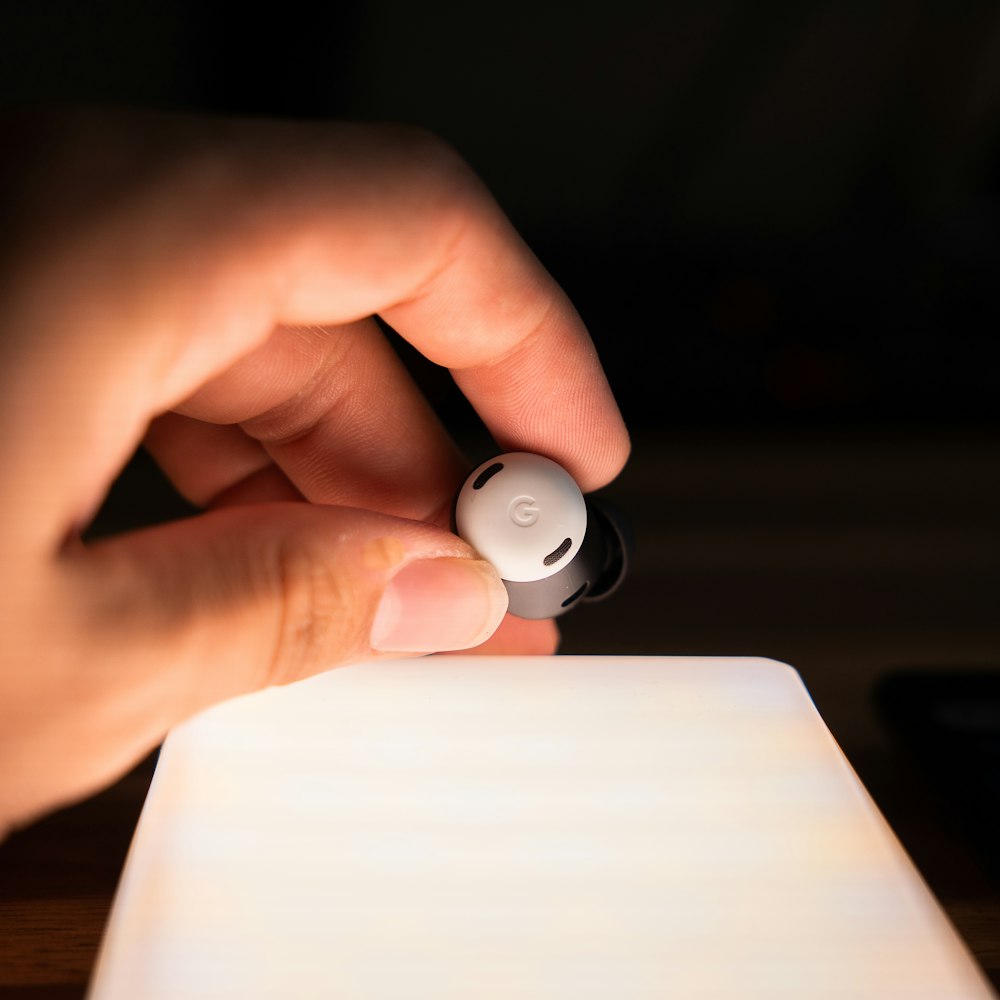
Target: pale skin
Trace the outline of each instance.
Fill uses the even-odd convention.
[[[576,312],[463,161],[443,142],[418,130],[367,126],[255,123],[119,114],[76,113],[7,122],[5,253],[0,264],[0,449],[4,470],[0,515],[3,575],[0,615],[0,833],[108,784],[159,742],[172,726],[220,699],[381,656],[476,648],[488,652],[549,653],[556,645],[555,626],[505,617],[506,595],[494,570],[448,530],[448,507],[468,467],[370,317],[378,314],[433,362],[448,367],[503,449],[535,451],[561,462],[588,491],[614,479],[629,454],[627,434],[586,329]],[[130,453],[143,441],[180,492],[206,510],[201,516],[96,543],[83,544],[79,536]]]

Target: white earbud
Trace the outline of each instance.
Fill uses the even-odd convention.
[[[507,586],[511,613],[526,618],[545,618],[560,615],[582,600],[593,600],[611,593],[624,574],[628,546],[627,533],[615,517],[586,499],[569,473],[552,460],[530,453],[508,453],[484,462],[468,477],[457,498],[455,514],[457,533],[494,565]]]
[[[457,532],[497,569],[504,580],[519,582],[541,579],[555,574],[579,549],[586,531],[587,513],[583,495],[574,480],[561,466],[544,457],[527,453],[510,453],[484,463],[467,480],[459,495],[456,508]]]

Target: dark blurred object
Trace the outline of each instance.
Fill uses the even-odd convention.
[[[141,806],[151,782],[158,753],[154,752],[113,785],[85,802],[70,806],[10,835],[0,846],[0,1000],[83,1000],[111,904],[113,891],[122,869]]]
[[[900,671],[885,678],[877,688],[877,703],[882,716],[913,756],[946,813],[947,823],[961,830],[996,884],[1000,888],[1000,671],[966,673],[953,669],[937,673],[925,670]]]

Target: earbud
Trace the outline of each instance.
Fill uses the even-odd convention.
[[[530,453],[507,453],[486,461],[472,472],[459,492],[455,510],[456,532],[497,569],[508,591],[510,612],[522,618],[537,619],[559,616],[579,603],[601,599],[615,590],[625,574],[631,546],[630,534],[620,516],[590,498],[585,498],[569,473],[552,460]]]

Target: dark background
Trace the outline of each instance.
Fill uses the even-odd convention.
[[[441,133],[471,162],[587,320],[635,438],[634,458],[613,492],[634,519],[639,542],[632,577],[614,600],[564,618],[566,652],[772,655],[796,665],[839,742],[988,972],[1000,983],[1000,353],[1000,6],[983,2],[654,2],[495,4],[338,3],[317,11],[292,2],[269,6],[259,18],[237,5],[59,2],[0,8],[0,99],[6,104],[82,101],[215,113],[414,122]],[[47,971],[0,980],[3,1000],[33,981],[31,996],[76,996],[82,988],[150,770],[149,764],[100,798],[37,824],[0,847],[0,905],[59,898],[69,909],[48,908],[39,929],[6,934]],[[132,463],[101,516],[98,530],[118,530],[184,511],[146,460]],[[469,437],[471,415],[446,377],[401,349],[457,436]]]
[[[0,45],[0,94],[6,101],[81,100],[227,113],[418,122],[444,135],[467,157],[574,300],[590,324],[632,427],[746,423],[997,423],[997,299],[994,288],[1000,241],[1000,13],[993,2],[788,2],[492,4],[333,3],[318,11],[295,3],[268,7],[264,17],[221,3],[83,3],[5,4]]]

